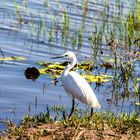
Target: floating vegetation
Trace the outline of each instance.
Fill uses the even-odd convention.
[[[90,82],[95,82],[102,83],[107,82],[111,80],[112,80],[113,76],[105,75],[95,76],[97,75],[91,75],[81,74],[82,76],[83,77],[89,81]]]
[[[10,57],[6,57],[0,58],[0,61],[14,61],[12,60],[20,61],[27,60],[27,58],[19,56],[14,56]]]
[[[140,106],[140,103],[138,102],[136,102],[135,105]]]
[[[88,80],[88,82],[96,82],[100,83],[107,82],[111,80],[112,80],[113,76],[107,75],[95,75],[91,74],[92,68],[93,70],[93,65],[92,63],[88,61],[88,64],[87,61],[82,61],[84,62],[80,62],[82,63],[77,65],[74,67],[74,71],[75,70],[78,68],[83,71],[87,73],[85,74],[81,74],[81,76],[82,76]],[[62,73],[65,67],[69,62],[59,63],[55,63],[45,62],[45,63],[43,62],[39,62],[40,65],[46,68],[38,68],[39,73],[42,74],[51,74],[52,76],[52,78],[57,77],[57,78],[60,77],[60,76]]]
[[[31,79],[34,80],[38,78],[40,74],[50,74],[46,76],[49,78],[59,78],[61,75],[65,67],[69,62],[60,63],[56,62],[58,63],[44,62],[38,62],[38,64],[39,64],[44,68],[37,68],[33,67],[31,68],[27,68],[25,71],[25,75],[27,79]],[[89,62],[83,61],[82,63],[75,66],[74,69],[75,71],[78,68],[82,70],[83,71],[85,72],[80,74],[82,75],[80,76],[83,76],[86,80],[87,78],[88,82],[93,82],[102,83],[107,82],[111,80],[112,80],[113,76],[109,75],[94,75],[90,72],[93,70],[93,64]],[[86,75],[85,73],[86,71]]]

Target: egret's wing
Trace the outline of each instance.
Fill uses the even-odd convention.
[[[62,80],[64,88],[68,94],[69,95],[70,95],[75,98],[76,98],[82,102],[92,107],[96,108],[100,108],[100,105],[92,89],[88,83],[82,76],[77,73],[73,71],[69,72],[67,76],[63,79],[62,77]]]

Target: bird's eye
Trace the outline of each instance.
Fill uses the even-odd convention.
[[[65,57],[68,57],[68,55],[65,55]]]

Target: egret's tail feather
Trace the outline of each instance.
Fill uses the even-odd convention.
[[[92,104],[91,106],[96,109],[100,109],[101,107],[100,103],[97,101],[97,102]]]
[[[96,109],[100,109],[101,107],[101,106],[98,102],[98,106],[97,104]]]

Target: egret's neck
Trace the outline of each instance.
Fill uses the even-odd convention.
[[[63,72],[63,75],[67,75],[72,68],[74,67],[77,62],[77,61],[76,57],[72,57],[74,58],[71,58],[70,64],[66,66]]]

